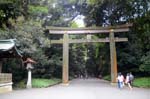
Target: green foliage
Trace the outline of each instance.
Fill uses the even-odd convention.
[[[68,4],[73,4],[77,3],[77,0],[66,0]],[[80,1],[82,0],[78,0]]]
[[[136,78],[133,83],[134,86],[139,87],[150,88],[150,82],[149,84],[150,80],[150,77],[143,77],[139,78]]]
[[[55,85],[61,82],[61,79],[56,78],[48,79],[34,78],[32,80],[32,87],[35,88],[43,88],[48,87],[54,85]],[[23,80],[19,82],[20,83],[15,84],[14,88],[17,89],[22,89],[26,88],[26,80]]]
[[[103,0],[87,0],[87,2],[88,4],[95,5],[101,2],[103,2]]]
[[[2,10],[0,10],[0,19],[2,20],[5,15],[4,11]]]
[[[78,26],[78,24],[74,21],[72,22],[71,23],[70,27],[77,28]]]
[[[19,0],[0,0],[0,3],[14,3],[18,1]]]
[[[95,43],[96,49],[95,59],[96,58],[98,58],[100,54],[100,48],[104,47],[105,44],[103,43]],[[91,38],[95,40],[99,38],[97,36],[94,36]]]
[[[148,53],[147,54],[147,55],[142,57],[141,60],[142,64],[140,66],[140,70],[144,72],[150,72],[150,52]]]
[[[20,6],[21,1],[19,0],[2,0],[4,1],[0,2],[0,27],[4,27],[2,25],[4,24],[8,26],[9,28],[11,24],[8,22],[9,18],[11,18],[16,19],[17,17],[17,16],[21,15],[21,4]]]
[[[102,78],[105,80],[111,81],[111,76],[109,75],[107,75]]]
[[[86,63],[87,59],[86,60],[87,54],[86,56],[87,52],[86,45],[84,44],[72,44],[71,47],[71,51],[70,55],[71,59],[70,60],[70,64],[69,64],[71,69],[70,69],[73,73],[77,73],[78,72],[80,74],[84,74],[84,70],[86,66]],[[78,57],[79,56],[81,57]]]
[[[32,82],[32,86],[35,88],[40,88],[47,87],[60,83],[62,81],[59,79],[54,78],[52,79],[33,79]]]
[[[42,14],[40,13],[44,14],[48,14],[48,7],[44,6],[39,6],[29,5],[29,13],[34,14],[32,15],[38,14]]]
[[[21,81],[14,84],[13,87],[15,89],[22,89],[26,88],[26,81],[25,80],[21,80]]]
[[[48,2],[52,4],[53,3],[55,3],[59,1],[60,0],[47,0]],[[42,0],[38,0],[40,1]]]
[[[149,39],[150,35],[150,23],[149,25],[150,19],[150,14],[147,12],[145,15],[134,20],[134,26],[132,30],[132,32],[133,32],[136,34],[129,36],[132,37],[132,45],[134,49],[138,49],[133,51],[135,51],[134,54],[135,52],[136,61],[135,61],[138,65],[140,71],[149,73],[150,69],[150,53],[149,55],[150,51],[149,53],[150,45],[149,46],[150,37]]]
[[[35,69],[40,68],[39,70],[41,69],[41,71],[35,72],[37,71],[33,72],[38,75],[38,72],[40,75],[42,71],[42,69],[46,69],[44,68],[49,65],[50,61],[48,57],[45,53],[45,48],[51,47],[50,46],[50,44],[48,38],[44,36],[43,28],[41,27],[39,22],[37,22],[30,20],[31,21],[22,22],[18,22],[13,25],[13,29],[8,29],[7,27],[4,31],[4,29],[1,29],[0,34],[0,39],[17,39],[17,43],[22,51],[23,57],[23,59],[30,57],[38,63],[34,65],[34,67]],[[16,66],[23,63],[22,62],[18,63],[14,62],[15,63],[14,66],[12,63],[9,68],[6,65],[9,65],[10,65],[8,61],[7,64],[5,65],[6,67],[7,69],[4,70],[5,73],[8,70],[13,73],[14,77],[13,78],[15,82],[19,80],[24,78],[26,77],[23,75],[19,75],[22,71],[15,72],[12,70],[17,70],[15,66]],[[14,68],[15,69],[9,69],[12,68],[12,65],[13,65]],[[26,65],[25,63],[24,65]],[[25,69],[24,71],[26,71]],[[38,77],[37,75],[36,77]],[[48,69],[47,70],[48,72]]]

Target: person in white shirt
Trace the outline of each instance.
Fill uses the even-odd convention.
[[[117,82],[118,80],[118,88],[123,88],[124,84],[124,76],[120,73],[118,73]]]

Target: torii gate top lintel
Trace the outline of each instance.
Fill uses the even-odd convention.
[[[110,26],[104,27],[90,27],[78,28],[64,27],[46,27],[46,29],[48,29],[50,34],[88,34],[103,33],[118,32],[125,32],[129,31],[129,27],[133,26],[131,25],[133,24],[125,24],[123,25]]]

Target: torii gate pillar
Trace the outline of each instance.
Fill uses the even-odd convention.
[[[63,84],[68,84],[69,78],[69,71],[68,67],[69,61],[69,43],[68,45],[69,41],[69,37],[67,33],[65,33],[63,39],[63,68],[62,66],[63,70],[62,72],[63,76],[62,74],[63,78],[62,76],[63,82]]]
[[[111,28],[109,36],[110,40],[110,53],[111,67],[111,83],[116,83],[117,73],[117,60],[116,49],[114,35],[114,30],[112,29]]]

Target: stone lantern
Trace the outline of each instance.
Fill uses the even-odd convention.
[[[25,62],[23,63],[27,63],[26,69],[28,70],[28,76],[26,88],[32,88],[32,71],[33,67],[32,64],[37,63],[35,61],[30,58],[27,58]]]

